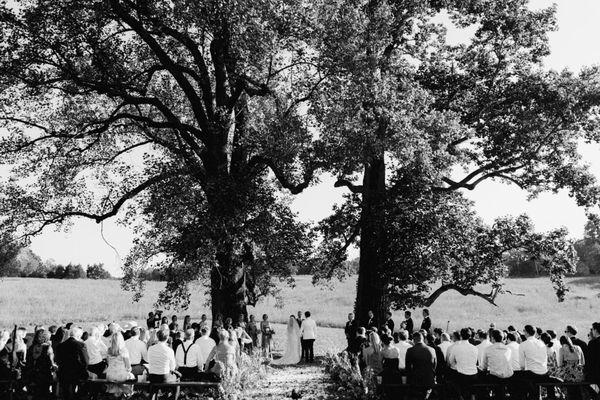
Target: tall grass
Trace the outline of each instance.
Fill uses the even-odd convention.
[[[132,302],[131,293],[122,291],[118,280],[63,280],[24,278],[5,278],[0,281],[0,327],[7,327],[13,324],[28,325],[74,322],[120,321],[133,320],[142,321],[151,309],[159,291],[164,287],[164,283],[148,281],[144,297],[137,303]],[[520,327],[528,323],[559,330],[569,323],[586,329],[598,318],[597,314],[600,309],[600,277],[568,278],[571,290],[564,303],[558,303],[548,280],[544,278],[509,279],[506,283],[506,289],[524,296],[504,294],[498,298],[496,307],[477,297],[465,297],[453,292],[445,293],[430,309],[434,325],[446,328],[455,329],[463,326],[486,327],[492,322],[501,328],[511,324]],[[283,308],[275,298],[267,298],[249,311],[259,317],[266,312],[273,322],[285,323],[290,315],[300,311],[310,310],[320,326],[343,327],[348,312],[352,311],[355,293],[355,280],[350,280],[335,284],[330,288],[313,287],[309,277],[297,277],[295,288],[283,286],[280,294],[284,301]],[[206,288],[197,285],[194,290],[190,309],[177,313],[181,316],[189,314],[195,319],[210,310],[205,297]],[[421,316],[418,309],[413,315],[416,326],[420,324]],[[397,322],[404,318],[401,309],[393,315]]]

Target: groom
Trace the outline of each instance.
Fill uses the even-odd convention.
[[[311,314],[308,310],[305,313],[305,318],[301,324],[301,328],[300,332],[304,345],[302,348],[302,357],[306,362],[313,363],[314,361],[314,352],[313,348],[314,342],[316,338],[316,331],[317,325],[315,321],[311,318]]]

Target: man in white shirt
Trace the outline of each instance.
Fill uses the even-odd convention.
[[[88,339],[84,342],[88,355],[89,361],[86,369],[96,375],[99,379],[103,379],[105,376],[104,371],[108,365],[105,360],[107,356],[107,347],[101,339],[101,333],[99,327],[94,326],[90,330]]]
[[[181,373],[183,381],[193,381],[198,380],[200,370],[202,369],[206,358],[202,358],[202,354],[198,345],[194,343],[194,329],[187,329],[184,334],[184,340],[182,344],[178,346],[175,355],[177,366],[177,370]]]
[[[477,367],[478,353],[478,349],[469,342],[471,335],[469,329],[463,328],[460,333],[461,340],[453,346],[449,352],[448,359],[448,363],[450,367],[456,370],[453,377],[456,381],[459,391],[463,398],[471,398],[471,390],[470,386],[477,383],[477,376],[478,372]]]
[[[502,343],[502,331],[494,329],[490,332],[491,345],[486,348],[483,355],[481,369],[488,372],[487,381],[494,384],[500,384],[499,389],[501,392],[499,398],[504,399],[505,397],[504,392],[504,387],[510,383],[513,375],[513,371],[510,360],[511,358],[511,351],[506,345]]]
[[[510,356],[511,368],[515,371],[519,371],[520,369],[519,348],[519,344],[517,340],[516,333],[510,332],[507,335],[507,347],[511,352]]]
[[[447,351],[449,347],[453,344],[448,333],[445,332],[441,334],[440,338],[441,342],[440,341],[439,347],[443,354],[445,360],[447,357]]]
[[[201,336],[194,342],[198,347],[201,359],[204,360],[204,364],[208,357],[211,352],[216,345],[215,340],[210,337],[210,328],[205,326],[201,328],[200,333],[201,331]],[[199,367],[203,369],[203,365]]]
[[[316,338],[316,330],[317,326],[316,322],[312,319],[310,311],[305,311],[305,318],[302,322],[301,326],[300,331],[301,336],[305,343],[304,350],[304,357],[303,357],[306,362],[313,363],[314,361],[314,342]]]
[[[131,337],[125,341],[125,345],[129,353],[129,357],[131,365],[132,370],[132,374],[136,376],[141,375],[144,373],[143,361],[147,361],[147,345],[139,339],[140,335],[140,327],[135,327],[130,330]]]
[[[148,380],[152,383],[174,382],[179,374],[176,370],[176,362],[173,350],[168,346],[167,341],[169,337],[169,332],[159,328],[157,332],[158,343],[152,346],[148,350]]]
[[[547,355],[546,345],[540,340],[535,337],[536,333],[536,328],[528,324],[524,328],[524,333],[526,340],[519,345],[519,359],[521,370],[517,376],[521,379],[533,383],[544,382],[548,382]],[[528,388],[531,396],[535,398],[539,398],[539,389],[536,385]],[[554,398],[554,390],[548,390],[548,398]]]
[[[399,342],[393,345],[399,350],[399,369],[404,370],[406,367],[406,354],[408,349],[413,346],[408,342],[407,331],[402,330],[397,333]]]
[[[480,370],[483,370],[483,366],[482,368],[483,363],[484,353],[487,348],[492,345],[491,341],[489,340],[488,339],[488,333],[484,331],[478,331],[477,335],[480,342],[476,347],[477,347],[478,351],[478,366]]]

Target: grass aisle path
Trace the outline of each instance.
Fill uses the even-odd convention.
[[[324,372],[321,364],[318,359],[314,364],[300,364],[292,366],[274,366],[268,368],[268,375],[260,386],[252,391],[245,399],[291,399],[292,389],[301,395],[301,400],[324,400],[329,398],[327,388],[331,384]]]

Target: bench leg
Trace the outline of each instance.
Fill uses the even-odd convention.
[[[178,400],[180,393],[180,387],[178,387],[180,386],[176,387],[175,391],[174,400]]]

